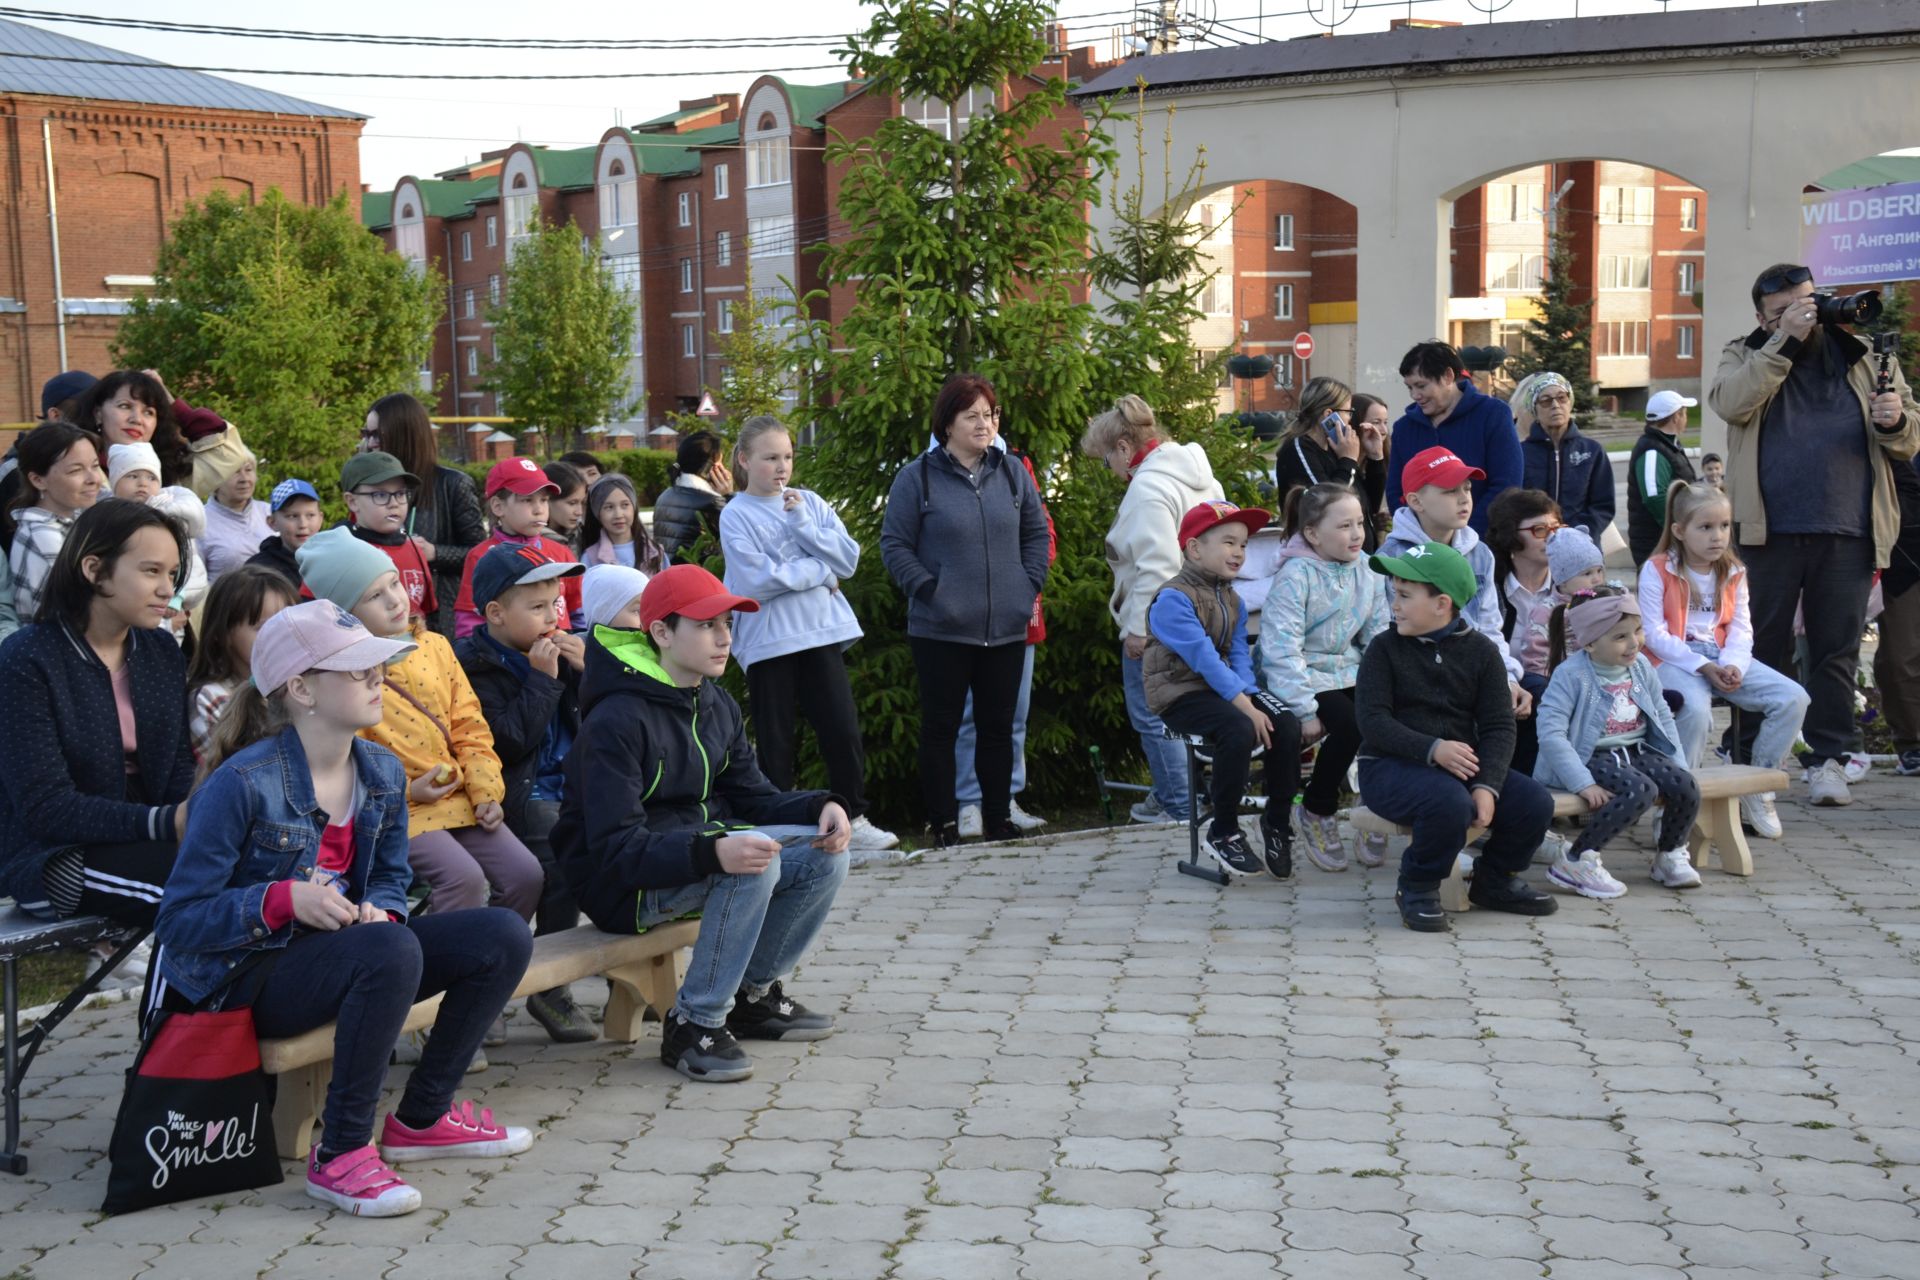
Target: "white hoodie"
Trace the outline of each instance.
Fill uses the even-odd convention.
[[[1152,450],[1134,472],[1105,541],[1106,557],[1116,580],[1109,607],[1121,636],[1148,636],[1147,612],[1154,595],[1183,568],[1183,553],[1178,540],[1178,526],[1187,511],[1201,502],[1224,499],[1224,491],[1213,475],[1204,448],[1196,442],[1180,445],[1165,443]]]

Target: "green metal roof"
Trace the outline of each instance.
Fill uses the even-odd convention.
[[[540,185],[545,188],[566,189],[593,186],[595,181],[595,159],[598,149],[597,145],[563,150],[536,148],[530,150],[535,159]]]
[[[391,213],[392,195],[390,191],[376,192],[368,191],[361,196],[361,218],[364,227],[371,228],[385,227],[391,223]]]
[[[795,85],[777,77],[773,77],[785,89],[794,110],[796,125],[809,128],[821,128],[823,114],[847,95],[848,81],[838,81],[823,85]]]
[[[1894,155],[1890,154],[1873,157],[1838,169],[1817,180],[1814,185],[1827,190],[1839,190],[1870,187],[1889,184],[1920,181],[1920,155]]]
[[[415,179],[425,206],[424,215],[434,217],[457,217],[470,213],[474,202],[498,194],[498,179],[494,176],[465,181],[433,179]],[[366,193],[362,198],[362,222],[365,227],[375,229],[391,225],[393,213],[393,191]]]

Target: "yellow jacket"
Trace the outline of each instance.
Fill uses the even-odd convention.
[[[396,753],[410,782],[445,765],[463,784],[433,803],[409,802],[409,837],[439,830],[456,830],[476,825],[474,806],[505,800],[502,766],[480,704],[447,639],[426,629],[416,616],[411,634],[419,649],[387,669],[381,724],[363,731],[361,736]],[[425,713],[404,695],[409,694],[427,709]]]

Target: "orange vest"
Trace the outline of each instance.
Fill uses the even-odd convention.
[[[1661,579],[1663,588],[1662,606],[1663,616],[1668,633],[1684,642],[1692,588],[1684,574],[1677,574],[1669,563],[1678,557],[1678,551],[1653,558],[1652,562]],[[1722,590],[1714,626],[1714,643],[1723,647],[1737,606],[1737,586],[1745,571],[1743,565],[1736,564],[1728,576]],[[1657,667],[1661,661],[1649,652],[1648,657]]]

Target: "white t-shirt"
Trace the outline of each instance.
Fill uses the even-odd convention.
[[[1685,567],[1683,571],[1690,586],[1686,640],[1714,641],[1719,609],[1719,585],[1712,570],[1703,573]]]

